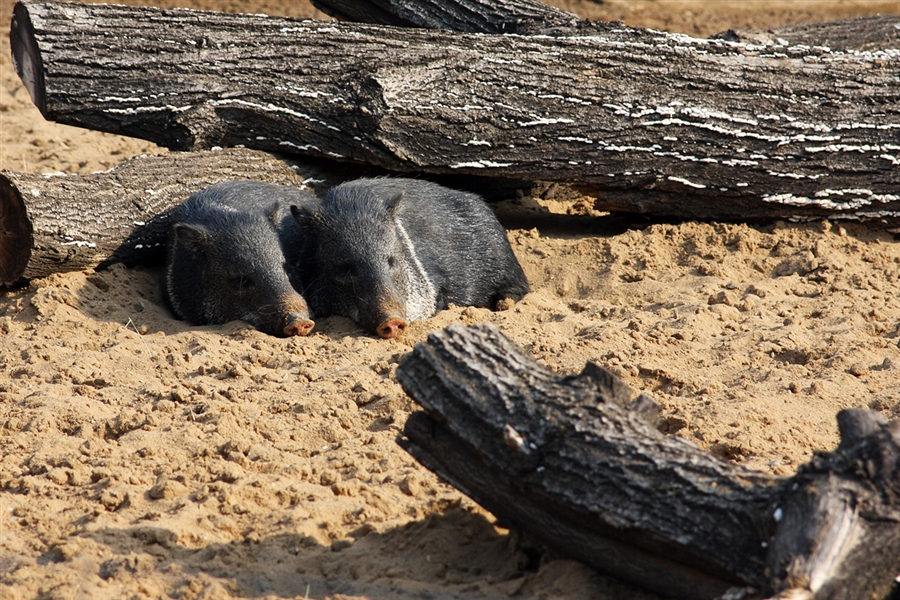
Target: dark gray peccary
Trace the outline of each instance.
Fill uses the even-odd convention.
[[[234,181],[216,184],[194,194],[174,211],[168,243],[164,290],[168,301],[177,316],[194,324],[216,324],[238,319],[246,321],[265,333],[280,336],[307,335],[313,327],[306,301],[291,283],[300,284],[300,277],[296,270],[296,257],[286,258],[283,248],[301,247],[300,229],[287,208],[292,205],[303,205],[314,200],[314,196],[296,188],[252,181]]]
[[[351,181],[333,188],[320,203],[292,206],[292,212],[301,228],[306,246],[302,261],[310,266],[304,281],[311,307],[317,316],[345,315],[382,338],[392,338],[401,334],[412,320],[430,317],[450,303],[494,308],[503,299],[520,300],[530,289],[525,274],[513,253],[504,230],[487,204],[475,194],[453,190],[425,181],[401,178],[377,178]]]

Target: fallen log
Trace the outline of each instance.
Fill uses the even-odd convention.
[[[396,172],[483,175],[566,182],[598,197],[597,209],[702,219],[841,218],[900,227],[900,142],[900,61],[897,50],[843,51],[785,43],[742,44],[723,40],[701,40],[610,23],[592,25],[591,35],[472,35],[440,31],[123,6],[20,2],[15,7],[11,37],[17,69],[41,112],[50,120],[144,138],[176,150],[238,145],[371,164]]]
[[[500,33],[566,35],[590,35],[604,29],[606,24],[579,19],[577,15],[555,8],[537,0],[497,0],[487,3],[477,0],[311,0],[317,8],[337,19],[388,25],[440,29],[471,33]],[[899,16],[875,15],[873,16],[819,23],[802,23],[766,30],[741,30],[733,29],[717,34],[713,38],[754,44],[799,45],[827,47],[833,50],[872,50],[900,48],[900,30],[897,26]]]
[[[0,171],[0,287],[13,285],[23,279],[44,276],[54,272],[87,269],[114,262],[149,265],[162,259],[170,211],[195,191],[224,180],[253,179],[288,185],[302,185],[305,178],[323,177],[321,169],[294,166],[267,153],[242,149],[135,157],[110,170],[88,175],[46,175]]]
[[[733,29],[716,35],[715,38],[752,44],[759,43],[765,44],[782,43],[778,40],[785,40],[792,45],[819,46],[841,51],[877,51],[881,49],[900,49],[900,30],[897,26],[899,18],[895,15],[872,15],[874,16],[820,23],[803,23],[767,30],[745,30]]]
[[[837,414],[842,443],[833,453],[818,454],[793,477],[775,477],[715,458],[682,438],[663,434],[655,426],[657,406],[646,394],[632,400],[629,388],[609,372],[590,362],[579,375],[563,377],[538,364],[491,325],[453,326],[433,334],[402,359],[396,376],[408,394],[425,409],[409,417],[399,442],[419,461],[493,513],[506,526],[526,532],[556,554],[580,560],[602,571],[668,597],[691,599],[780,597],[838,600],[885,597],[900,570],[900,420],[889,423],[878,413],[857,408]]]
[[[526,35],[545,31],[551,28],[572,28],[573,31],[588,24],[572,13],[558,9],[538,0],[493,0],[489,2],[473,0],[312,0],[312,4],[320,10],[340,20],[386,25],[450,30],[459,32],[496,34],[511,33]]]

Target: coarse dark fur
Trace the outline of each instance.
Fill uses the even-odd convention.
[[[167,249],[164,290],[168,302],[177,316],[194,324],[216,324],[238,319],[246,321],[264,332],[276,335],[304,334],[312,327],[306,302],[291,283],[301,283],[296,256],[286,259],[283,248],[295,249],[301,246],[300,230],[287,208],[292,204],[303,205],[315,199],[312,195],[296,188],[252,181],[236,181],[216,184],[193,195],[174,211]]]
[[[477,195],[450,189],[427,181],[404,178],[376,178],[351,181],[333,188],[319,204],[291,207],[302,230],[305,247],[303,262],[309,266],[304,282],[310,304],[317,315],[337,314],[350,317],[369,330],[376,330],[384,319],[392,315],[411,321],[431,316],[451,303],[494,308],[501,299],[520,300],[530,289],[525,274],[513,253],[504,230],[487,204]]]

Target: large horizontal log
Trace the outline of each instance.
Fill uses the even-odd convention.
[[[313,4],[323,12],[342,20],[400,26],[441,29],[470,33],[501,33],[571,35],[590,35],[603,30],[605,24],[580,19],[574,14],[557,9],[537,0],[409,0],[312,0]],[[766,30],[729,30],[712,37],[719,39],[768,45],[801,44],[824,47],[834,50],[872,50],[900,48],[900,30],[897,16],[876,15],[867,17],[820,23],[802,23]]]
[[[69,124],[141,137],[174,149],[237,145],[373,164],[393,171],[482,175],[567,182],[598,196],[597,208],[695,218],[728,219],[834,217],[900,226],[900,85],[898,50],[848,51],[780,43],[749,44],[692,38],[612,24],[595,24],[590,35],[566,36],[472,35],[441,31],[120,6],[25,2],[16,4],[12,36],[17,68],[45,117]]]
[[[790,478],[773,477],[716,458],[683,439],[663,434],[654,426],[656,404],[644,394],[632,400],[629,388],[603,368],[589,363],[579,375],[563,377],[540,365],[491,325],[453,326],[431,335],[402,360],[396,376],[408,394],[426,410],[409,417],[400,443],[422,463],[496,515],[500,523],[527,533],[559,555],[575,558],[603,571],[671,598],[757,598],[781,592],[784,598],[847,600],[885,597],[900,569],[900,420],[889,424],[879,413],[860,409],[840,412],[838,419],[842,442],[832,454],[819,454]]]
[[[322,170],[308,165],[294,166],[272,155],[255,150],[231,149],[133,158],[110,170],[88,175],[46,175],[0,171],[0,287],[12,285],[25,278],[40,277],[55,272],[94,268],[105,263],[152,264],[162,258],[170,211],[193,193],[215,183],[228,180],[253,179],[288,185],[302,185],[305,178],[323,178]]]

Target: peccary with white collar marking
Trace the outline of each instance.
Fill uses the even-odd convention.
[[[475,194],[453,190],[430,182],[403,178],[376,178],[351,181],[333,188],[319,204],[291,206],[291,211],[302,229],[305,248],[303,263],[311,265],[304,283],[311,306],[317,316],[345,315],[384,339],[401,335],[410,321],[430,317],[450,303],[494,308],[503,299],[520,300],[530,289],[526,277],[511,248],[504,229],[486,203]]]
[[[296,270],[296,256],[287,261],[283,248],[295,249],[301,245],[299,226],[288,211],[288,206],[305,204],[314,200],[314,196],[297,188],[252,181],[233,181],[214,185],[194,194],[174,211],[168,242],[164,291],[170,305],[177,316],[194,324],[217,324],[240,319],[273,336],[307,335],[313,327],[306,301],[294,288],[291,279],[300,286],[300,277]]]

